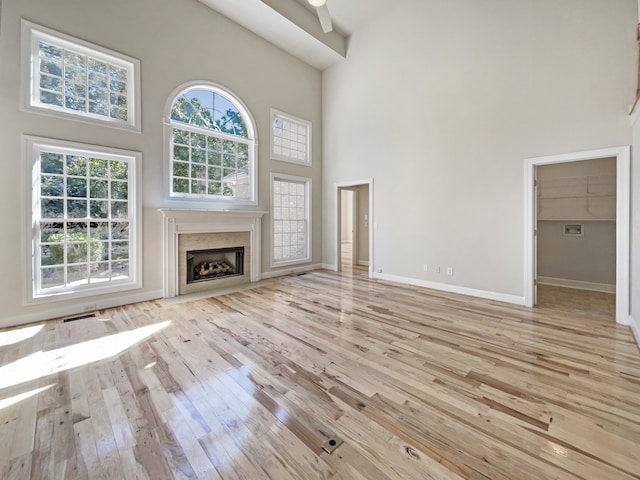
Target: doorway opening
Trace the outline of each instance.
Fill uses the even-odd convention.
[[[373,180],[343,183],[336,186],[337,202],[336,270],[340,272],[359,270],[363,272],[368,272],[368,276],[372,278],[373,266],[373,232],[371,220],[373,216]]]
[[[615,320],[616,246],[616,157],[535,166],[537,215],[536,228],[536,245],[537,297],[536,306],[584,314],[611,320]]]
[[[527,159],[525,165],[525,306],[534,307],[538,302],[538,296],[550,284],[560,284],[553,287],[576,288],[584,291],[573,294],[585,294],[585,290],[608,290],[615,294],[615,318],[618,323],[629,324],[629,257],[630,199],[630,148],[626,146],[560,155]],[[555,242],[569,248],[569,253],[560,260],[553,260],[538,248]],[[571,274],[561,275],[557,263],[567,262],[579,246],[584,248],[589,240],[596,242],[574,258],[574,265],[565,265],[565,272],[571,270]],[[597,263],[592,254],[588,254],[588,248],[596,249],[605,256],[616,258],[613,265]],[[599,165],[603,171],[585,169],[581,167]],[[591,162],[609,158],[612,165],[601,167],[607,163]],[[607,236],[614,236],[611,244],[605,245]],[[586,294],[590,298],[597,299],[598,295]],[[568,293],[561,290],[555,290],[561,294]],[[588,231],[592,232],[587,240]],[[557,279],[563,276],[571,278]]]

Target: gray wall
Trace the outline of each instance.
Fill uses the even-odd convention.
[[[375,271],[415,281],[449,283],[458,287],[496,293],[515,300],[524,300],[524,220],[523,165],[526,158],[629,144],[632,140],[627,111],[634,98],[637,60],[636,40],[637,6],[636,0],[519,0],[471,0],[429,1],[411,0],[350,37],[348,58],[324,72],[324,253],[325,263],[335,263],[335,202],[332,184],[373,177],[375,182]],[[454,267],[454,276],[422,271],[423,264]]]
[[[584,222],[538,221],[538,277],[548,277],[556,279],[570,280],[615,286],[616,280],[616,229],[615,222],[607,221]],[[584,227],[584,236],[563,236],[563,223],[582,223]]]
[[[223,85],[235,92],[249,108],[257,123],[259,145],[258,166],[259,210],[269,210],[269,173],[273,171],[313,178],[313,218],[318,220],[313,227],[313,264],[322,262],[322,209],[322,154],[321,73],[287,54],[195,0],[83,0],[3,0],[0,29],[0,152],[3,174],[0,178],[0,263],[3,273],[0,277],[0,326],[53,316],[62,311],[82,310],[82,304],[95,303],[99,306],[161,295],[162,286],[162,220],[158,207],[185,208],[183,203],[165,200],[163,140],[163,113],[169,94],[179,85],[192,80],[209,80]],[[99,296],[79,302],[62,301],[38,306],[25,307],[22,303],[25,265],[28,240],[22,234],[28,221],[22,213],[23,196],[21,134],[29,134],[141,151],[143,155],[143,290],[134,292],[135,296]],[[141,61],[142,134],[20,111],[20,17],[90,42],[133,56]],[[313,168],[269,160],[270,110],[271,106],[314,123]],[[262,271],[269,271],[270,219],[267,214],[263,219]]]

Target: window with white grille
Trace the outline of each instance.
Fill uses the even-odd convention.
[[[165,123],[167,132],[170,179],[169,196],[181,199],[252,204],[256,203],[255,154],[255,128],[252,118],[240,100],[230,92],[218,85],[207,83],[193,83],[174,92],[170,100],[170,106]]]
[[[281,264],[302,263],[310,260],[310,205],[311,179],[271,173],[272,189],[272,265],[276,266]]]
[[[272,109],[271,112],[272,127],[271,138],[271,156],[273,159],[307,165],[311,165],[312,126],[311,122],[304,120],[282,112]]]
[[[139,61],[130,57],[23,20],[22,20],[25,79],[26,108],[33,108],[45,113],[74,117],[87,121],[140,131],[139,110]]]
[[[30,231],[32,242],[30,299],[62,294],[67,298],[74,293],[93,292],[98,289],[115,291],[138,286],[138,226],[140,213],[136,198],[137,169],[140,162],[140,153],[34,137],[25,137],[30,179],[32,187],[30,199],[31,211]]]

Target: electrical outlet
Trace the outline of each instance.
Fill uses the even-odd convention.
[[[441,271],[439,266],[436,266],[435,269],[435,273],[440,273],[440,271]]]
[[[453,269],[452,267],[448,267],[447,270],[447,275],[451,275],[449,276],[453,275]]]
[[[425,264],[423,267],[423,270],[426,272],[428,272],[428,265]]]

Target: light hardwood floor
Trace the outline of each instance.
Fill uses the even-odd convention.
[[[275,279],[254,289],[186,302],[155,301],[101,311],[96,317],[65,323],[56,321],[0,332],[0,479],[13,479],[276,479],[413,480],[640,479],[640,354],[629,329],[606,320],[548,310],[537,310],[367,279],[365,271],[340,274],[322,271]],[[331,456],[320,446],[334,433],[345,441]]]
[[[548,285],[539,284],[538,287],[538,307],[554,309],[570,312],[579,313],[611,320],[615,321],[616,306],[615,301],[615,294]]]

